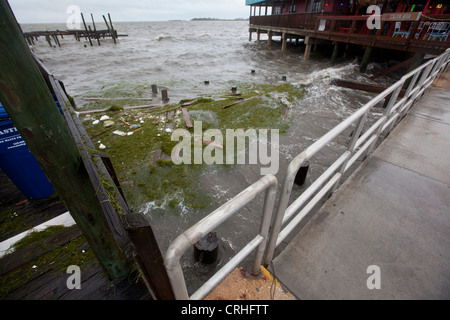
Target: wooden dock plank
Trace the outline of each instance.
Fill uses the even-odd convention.
[[[75,225],[64,229],[52,235],[45,239],[18,250],[10,254],[5,256],[0,259],[0,277],[15,269],[50,251],[55,248],[65,244],[78,237],[82,236],[82,232],[77,225]]]
[[[189,114],[187,109],[183,107],[182,109],[183,115],[186,125],[187,128],[193,128],[192,122],[191,122]]]
[[[28,199],[14,184],[0,168],[0,223],[4,227],[0,233],[0,241],[3,241],[22,232],[26,231],[48,220],[56,217],[68,211],[59,197],[55,195],[41,199]]]

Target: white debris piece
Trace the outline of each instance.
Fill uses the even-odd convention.
[[[99,149],[104,149],[107,147],[105,145],[101,144],[99,145]]]
[[[96,120],[91,123],[94,125],[95,125],[99,123],[99,120]]]
[[[120,136],[124,136],[127,135],[125,132],[118,130],[114,131],[112,133]]]
[[[110,117],[106,115],[103,115],[100,119],[100,121],[102,121],[110,119]]]

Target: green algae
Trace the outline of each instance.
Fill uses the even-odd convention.
[[[29,234],[14,244],[11,249],[14,251],[24,248],[34,243],[36,243],[40,242],[41,247],[45,244],[41,241],[44,240],[50,236],[64,229],[66,227],[62,226],[48,226],[48,227],[41,231],[34,231]]]
[[[25,285],[34,277],[38,274],[48,273],[51,270],[62,275],[66,275],[67,268],[71,265],[75,265],[79,266],[82,272],[88,264],[98,264],[93,251],[89,246],[84,236],[81,236],[61,246],[56,247],[45,254],[6,274],[0,277],[0,299],[2,300],[8,298],[8,296],[13,290]]]
[[[284,134],[289,128],[289,115],[286,119],[286,109],[295,107],[305,94],[305,90],[288,83],[271,85],[238,84],[240,95],[230,95],[225,90],[193,99],[186,99],[177,104],[154,110],[143,109],[109,112],[89,115],[82,119],[88,133],[97,147],[103,145],[114,166],[129,204],[133,207],[140,207],[143,203],[153,202],[155,206],[176,214],[180,212],[180,205],[195,209],[203,209],[214,205],[212,197],[204,192],[198,182],[206,164],[192,165],[186,164],[174,165],[170,159],[171,152],[178,142],[171,140],[171,132],[176,129],[186,129],[182,113],[178,111],[183,103],[190,102],[186,107],[190,113],[191,121],[202,121],[202,131],[212,128],[221,130],[225,138],[225,129],[277,129]],[[103,114],[107,115],[114,121],[114,125],[106,131],[100,123],[93,126],[92,122]],[[171,131],[166,128],[168,110],[176,110]],[[89,108],[100,109],[107,106],[105,101],[95,101]],[[126,100],[111,100],[107,104],[120,106],[131,102]],[[119,119],[120,117],[130,125],[139,125],[138,129],[133,130]],[[158,149],[164,154],[157,161],[153,159]],[[123,91],[120,95],[109,92],[109,96],[123,96]],[[113,134],[118,131],[128,134],[132,135],[123,135]]]

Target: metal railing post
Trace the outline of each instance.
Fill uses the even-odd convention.
[[[384,125],[389,118],[391,114],[392,109],[395,104],[395,102],[403,86],[405,80],[403,78],[394,85],[398,85],[397,89],[392,93],[387,106],[386,107],[384,114],[382,117],[382,122],[375,134],[376,137],[372,144],[369,147],[366,152],[364,156],[364,158],[368,157],[372,152],[375,147],[378,140],[383,130]]]
[[[267,266],[273,258],[275,249],[295,228],[310,211],[326,196],[329,191],[335,189],[343,175],[357,159],[365,153],[365,157],[372,152],[381,133],[387,128],[391,129],[399,117],[407,112],[409,108],[436,76],[440,70],[446,69],[450,64],[450,48],[441,56],[426,63],[404,76],[399,80],[335,127],[298,155],[291,161],[287,169],[279,199],[278,205],[271,232],[263,265]],[[335,162],[328,167],[303,193],[288,206],[296,174],[302,164],[308,160],[345,130],[357,121],[357,124],[348,147]],[[366,120],[368,111],[375,105],[387,97],[391,95],[383,115],[360,136]],[[408,85],[405,95],[397,101],[405,82],[412,77]],[[284,223],[289,223],[283,228]]]
[[[250,186],[177,237],[167,250],[165,257],[166,268],[175,296],[176,300],[201,299],[210,291],[247,256],[256,249],[256,253],[252,271],[255,275],[259,273],[262,260],[269,231],[270,222],[272,218],[277,186],[277,180],[274,175],[270,174],[265,176]],[[262,219],[260,229],[260,233],[252,240],[201,287],[190,297],[188,293],[180,261],[182,255],[199,240],[233,215],[256,197],[261,192],[265,190],[265,196]]]
[[[272,230],[270,236],[267,246],[266,256],[264,258],[263,265],[267,267],[273,257],[274,252],[276,247],[277,238],[281,228],[283,219],[288,203],[293,186],[295,176],[301,165],[307,161],[306,157],[302,154],[292,160],[288,166],[286,176],[285,176],[279,201],[274,222],[272,226]]]
[[[368,111],[366,111],[362,117],[360,119],[354,131],[353,130],[353,135],[351,140],[347,149],[350,153],[350,155],[346,161],[342,164],[340,170],[341,176],[332,188],[331,190],[331,194],[335,192],[335,191],[338,187],[340,181],[346,169],[346,167],[352,155],[355,153],[357,142],[362,131],[367,118],[367,115]]]

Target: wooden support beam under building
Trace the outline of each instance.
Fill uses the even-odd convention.
[[[334,42],[334,47],[331,59],[331,64],[334,65],[338,56],[339,52],[339,44],[338,42]]]
[[[401,68],[402,67],[407,66],[413,63],[417,60],[420,59],[416,56],[413,57],[408,59],[393,66],[374,75],[369,78],[372,80],[388,74]]]
[[[306,37],[305,38],[305,46],[306,44],[304,55],[304,60],[309,60],[310,56],[311,50],[312,45],[316,42],[312,38],[308,36]]]
[[[281,50],[284,51],[286,50],[287,44],[287,33],[283,32],[282,35],[282,46]]]
[[[364,91],[374,93],[380,93],[384,91],[388,87],[378,85],[363,83],[356,82],[339,79],[333,79],[330,84],[346,88]],[[399,94],[399,98],[403,96],[405,92],[405,89],[402,89]],[[389,95],[385,98],[387,99],[391,96]]]
[[[371,46],[367,46],[365,50],[364,57],[363,55],[362,61],[360,65],[360,71],[361,73],[365,73],[367,69],[371,55],[372,55],[373,47]]]

